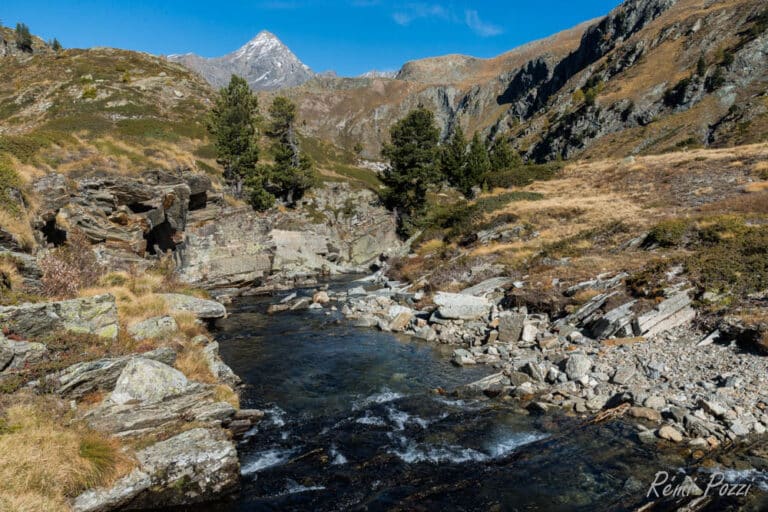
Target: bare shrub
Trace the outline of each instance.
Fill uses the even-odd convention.
[[[85,234],[77,230],[69,231],[67,243],[47,253],[40,261],[40,268],[43,275],[41,281],[43,294],[53,297],[67,298],[76,297],[80,289],[94,285],[105,271],[98,261]]]

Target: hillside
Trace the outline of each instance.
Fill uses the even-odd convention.
[[[703,3],[696,0],[629,0],[603,18],[509,52],[494,59],[485,60],[462,56],[446,56],[407,63],[394,79],[316,79],[300,87],[281,91],[297,101],[308,133],[349,149],[360,141],[368,158],[377,158],[389,125],[419,103],[433,109],[445,136],[457,122],[469,133],[479,129],[489,137],[509,137],[529,159],[543,161],[576,156],[650,154],[682,147],[713,147],[762,141],[766,136],[766,14],[763,2],[752,0]],[[698,58],[703,57],[702,76],[696,75]]]

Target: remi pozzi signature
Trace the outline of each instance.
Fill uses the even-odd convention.
[[[658,471],[645,497],[651,498],[672,497],[705,496],[715,495],[724,496],[747,496],[754,482],[744,483],[733,483],[728,481],[725,472],[712,472],[703,490],[691,476],[680,473],[671,475],[666,471]]]

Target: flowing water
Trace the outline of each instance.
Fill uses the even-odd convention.
[[[451,389],[487,375],[493,369],[482,367],[456,369],[447,362],[450,349],[378,331],[349,327],[339,315],[318,311],[304,311],[267,316],[265,310],[272,299],[241,299],[216,333],[223,358],[246,383],[241,406],[267,410],[266,418],[239,445],[243,479],[241,493],[218,504],[190,509],[217,512],[283,510],[489,510],[562,511],[633,510],[642,504],[658,470],[673,472],[687,464],[682,455],[639,444],[632,426],[618,421],[599,425],[585,425],[578,419],[559,414],[528,416],[500,400],[460,399],[434,392],[435,388]],[[725,499],[709,510],[733,509],[741,501]],[[673,502],[652,510],[674,510]]]

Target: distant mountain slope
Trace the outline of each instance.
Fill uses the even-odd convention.
[[[239,49],[222,57],[214,58],[206,58],[190,53],[182,55],[171,55],[167,57],[169,61],[177,62],[197,72],[213,86],[219,88],[227,84],[232,74],[244,77],[254,91],[271,90],[300,85],[309,80],[315,75],[310,68],[301,62],[292,51],[273,34],[267,31],[263,31]]]
[[[606,16],[488,60],[453,54],[406,63],[393,80],[378,77],[351,79],[314,79],[299,87],[281,91],[297,101],[306,133],[348,149],[361,142],[366,158],[377,158],[390,126],[419,103],[434,111],[444,137],[460,124],[468,134],[480,130],[486,138],[507,137],[527,158],[538,161],[587,156],[621,156],[656,153],[688,147],[715,147],[764,141],[768,135],[768,9],[764,0],[705,1],[696,0],[627,0]]]

